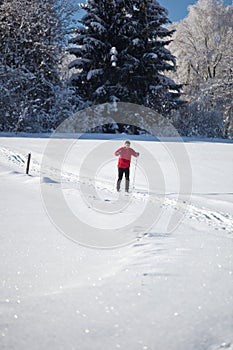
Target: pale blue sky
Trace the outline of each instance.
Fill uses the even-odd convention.
[[[187,9],[189,5],[195,4],[198,1],[194,0],[158,0],[159,3],[169,11],[169,18],[172,22],[181,20],[182,19],[187,16],[188,11]],[[232,0],[225,0],[225,4],[227,5],[232,4]]]
[[[161,6],[165,7],[168,11],[169,13],[168,18],[173,22],[179,21],[187,16],[188,12],[188,6],[196,3],[198,1],[196,0],[157,0],[160,4]],[[232,0],[224,0],[225,4],[227,5],[232,4]],[[79,17],[82,17],[84,11],[80,11],[79,13]],[[83,2],[85,1],[80,1]]]

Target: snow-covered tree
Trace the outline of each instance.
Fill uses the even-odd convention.
[[[170,76],[183,84],[183,91],[192,107],[187,106],[188,110],[184,113],[187,118],[187,111],[190,111],[188,125],[192,119],[193,131],[198,123],[197,116],[202,110],[203,114],[202,118],[209,119],[210,134],[214,130],[218,130],[215,135],[220,136],[230,137],[233,127],[232,103],[233,79],[233,63],[232,59],[233,45],[233,5],[228,6],[224,6],[224,1],[212,0],[199,0],[196,4],[189,7],[189,14],[185,19],[175,25],[176,32],[173,37],[174,41],[170,44],[169,48],[177,58],[177,71]],[[222,123],[219,123],[219,116],[222,115]],[[220,133],[218,128],[220,124],[222,124]],[[205,101],[205,107],[203,110],[203,101]],[[185,117],[181,115],[181,120]],[[200,131],[200,127],[196,128]]]
[[[77,57],[70,63],[69,67],[73,72],[70,79],[71,85],[77,88],[77,92],[88,106],[109,102],[129,102],[147,106],[167,116],[171,109],[176,108],[179,101],[179,86],[166,76],[167,71],[173,71],[175,67],[175,58],[167,48],[171,36],[173,32],[165,27],[169,22],[166,9],[160,6],[158,2],[154,0],[104,0],[100,1],[88,0],[82,6],[85,10],[85,14],[81,20],[80,26],[76,28],[76,32],[70,40],[70,52]]]
[[[33,131],[42,130],[48,130],[56,125],[66,114],[70,108],[67,96],[67,91],[63,89],[60,73],[60,69],[59,65],[64,49],[65,38],[69,24],[69,19],[73,13],[73,7],[71,8],[68,0],[48,0],[44,1],[36,0],[2,0],[0,7],[0,107],[1,111],[0,120],[0,130],[29,130]],[[61,110],[57,101],[58,99],[64,110]]]
[[[232,34],[232,6],[225,7],[223,1],[213,0],[199,0],[196,4],[189,7],[189,13],[187,17],[176,26],[176,31],[174,35],[174,40],[170,47],[177,56],[178,74],[182,83],[190,83],[198,85],[201,82],[214,78],[227,69],[229,70],[232,66],[232,45],[233,41]]]

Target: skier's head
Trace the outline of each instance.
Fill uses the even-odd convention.
[[[130,147],[130,141],[126,140],[128,141],[125,141],[125,145],[126,147]]]

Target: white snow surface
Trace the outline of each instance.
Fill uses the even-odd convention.
[[[100,350],[104,349],[145,350],[208,350],[233,349],[233,200],[233,143],[187,140],[184,145],[187,151],[192,169],[192,194],[187,204],[185,192],[178,198],[179,185],[174,165],[163,149],[176,147],[178,143],[167,140],[163,142],[132,140],[132,147],[136,150],[141,147],[151,153],[161,168],[165,181],[165,188],[148,189],[145,173],[139,165],[148,152],[141,152],[138,161],[138,171],[134,174],[136,160],[132,159],[131,190],[128,197],[132,199],[129,209],[118,213],[117,220],[122,227],[127,219],[132,222],[144,207],[147,200],[157,202],[163,217],[155,221],[154,225],[138,236],[135,228],[135,240],[127,245],[112,249],[95,249],[76,243],[61,233],[48,216],[41,195],[41,186],[62,186],[64,197],[73,213],[99,227],[102,225],[97,212],[91,210],[80,194],[80,170],[83,163],[93,149],[100,147],[107,162],[99,168],[94,180],[98,197],[93,197],[90,182],[94,175],[86,171],[87,177],[82,179],[82,184],[86,189],[91,202],[107,202],[112,207],[126,198],[123,192],[116,201],[115,187],[117,158],[112,153],[123,144],[121,140],[75,140],[72,149],[64,161],[62,172],[62,184],[57,179],[55,161],[46,174],[41,174],[40,166],[49,139],[42,137],[9,137],[2,135],[0,139],[0,173],[1,177],[0,228],[1,241],[0,254],[0,350],[48,349],[53,350]],[[175,230],[167,233],[167,221],[173,212],[181,213],[182,218]],[[28,152],[32,155],[30,174],[25,173]],[[56,141],[62,144],[65,140],[61,139]]]

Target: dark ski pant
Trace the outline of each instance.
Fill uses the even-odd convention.
[[[129,175],[130,173],[129,168],[118,168],[118,176],[117,187],[117,191],[121,190],[120,189],[121,182],[124,174],[125,174],[125,191],[128,192],[129,188]]]

